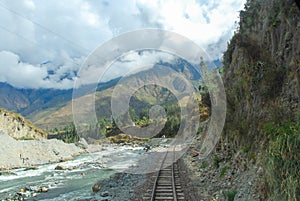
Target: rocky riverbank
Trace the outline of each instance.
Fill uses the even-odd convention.
[[[92,190],[97,193],[101,195],[103,198],[102,200],[117,201],[129,201],[133,200],[134,194],[134,189],[139,186],[145,182],[145,175],[138,174],[116,173],[117,174],[113,175],[109,178],[98,182],[93,185]]]
[[[4,170],[25,167],[29,167],[43,164],[60,162],[61,161],[72,160],[74,156],[76,156],[86,152],[84,149],[74,144],[67,144],[59,140],[53,139],[49,140],[45,139],[33,140],[17,140],[3,132],[0,132],[0,140],[1,144],[0,149],[0,170]]]
[[[33,199],[34,198],[40,193],[46,193],[48,192],[48,188],[44,186],[27,186],[25,187],[20,189],[20,191],[14,194],[10,194],[5,200],[10,201],[18,200],[19,201],[27,200],[31,198]]]
[[[128,195],[132,195],[134,186],[139,185],[143,180],[143,175],[135,175],[123,173],[116,173],[117,170],[125,169],[132,166],[137,162],[136,158],[142,157],[144,152],[143,147],[139,147],[124,145],[105,144],[100,146],[94,145],[89,145],[87,150],[94,151],[93,153],[83,154],[75,158],[71,161],[60,162],[56,164],[47,164],[39,166],[27,168],[14,169],[7,173],[7,175],[0,176],[0,191],[0,200],[62,200],[123,200]]]
[[[134,188],[136,188],[145,182],[145,175],[132,174],[122,173],[116,173],[108,178],[97,182],[91,187],[91,193],[94,195],[90,198],[78,199],[73,199],[73,201],[118,201],[122,200],[123,201],[129,201],[134,200],[135,193]],[[49,188],[45,186],[26,186],[20,189],[17,193],[9,195],[5,200],[9,201],[10,200],[22,200],[35,199],[39,194],[48,192]]]

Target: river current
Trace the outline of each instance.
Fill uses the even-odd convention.
[[[50,190],[46,193],[39,193],[36,197],[28,200],[38,200],[57,201],[72,200],[90,198],[101,199],[100,195],[92,192],[92,186],[98,181],[107,178],[118,171],[122,171],[135,165],[143,152],[142,148],[122,147],[114,147],[106,147],[104,151],[88,154],[84,154],[75,158],[74,160],[70,161],[53,164],[40,165],[37,170],[26,170],[23,168],[14,170],[15,175],[0,176],[0,200],[7,198],[10,194],[14,194],[25,187],[29,187],[33,188],[38,187],[45,187]],[[66,170],[54,170],[59,165],[66,168]]]

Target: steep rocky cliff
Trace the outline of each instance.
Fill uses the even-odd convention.
[[[224,71],[223,78],[227,99],[227,113],[224,131],[218,144],[210,157],[203,160],[196,160],[198,153],[197,142],[192,146],[184,160],[188,167],[191,175],[192,184],[204,200],[273,201],[280,201],[284,200],[293,201],[300,200],[300,83],[300,9],[294,0],[247,0],[244,10],[240,12],[240,18],[239,27],[229,44],[223,59]],[[205,134],[207,128],[202,126]]]
[[[240,17],[240,28],[232,39],[224,56],[224,79],[228,104],[228,111],[226,127],[226,133],[236,133],[241,139],[247,142],[251,141],[260,140],[261,136],[258,134],[266,123],[277,123],[294,119],[299,112],[300,88],[300,12],[294,0],[248,0],[245,6],[246,10],[241,12]]]
[[[231,154],[230,159],[236,159],[237,154],[241,157],[241,153],[245,153],[249,171],[253,166],[249,163],[253,162],[258,169],[255,192],[260,193],[259,200],[300,200],[300,157],[299,153],[300,125],[299,120],[300,112],[300,9],[294,0],[248,0],[245,6],[245,12],[241,10],[239,28],[228,45],[228,49],[224,55],[224,81],[226,90],[228,111],[221,146],[225,152],[224,144],[230,145],[230,151],[226,151]]]
[[[25,118],[18,114],[16,114],[0,108],[0,129],[12,137],[16,139],[32,139],[47,138],[47,134],[33,125],[27,120]]]

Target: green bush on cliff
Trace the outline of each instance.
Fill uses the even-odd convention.
[[[281,126],[275,126],[273,127],[269,126],[266,130],[267,134],[271,135],[271,138],[268,151],[267,150],[265,169],[266,167],[266,183],[268,184],[269,192],[270,196],[275,200],[300,200],[300,134],[300,123],[298,122],[296,123],[287,123]]]

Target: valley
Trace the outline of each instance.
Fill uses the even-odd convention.
[[[59,53],[51,49],[46,55],[53,58],[53,62],[39,55],[21,56],[16,53],[0,52],[0,136],[0,200],[47,200],[98,201],[148,200],[161,199],[197,201],[300,201],[300,23],[300,9],[298,0],[244,0],[242,9],[237,6],[238,2],[203,2],[173,3],[179,14],[161,18],[152,13],[160,12],[156,4],[143,8],[145,2],[133,6],[134,13],[130,18],[130,22],[139,17],[141,21],[135,22],[142,28],[156,26],[163,30],[160,39],[171,33],[162,28],[179,27],[189,36],[194,37],[191,41],[196,44],[202,41],[206,53],[214,58],[209,62],[200,57],[197,65],[167,51],[146,49],[130,50],[128,54],[115,58],[112,65],[102,71],[105,76],[98,79],[98,84],[91,84],[98,66],[104,66],[101,55],[124,51],[126,45],[133,45],[142,38],[146,47],[151,40],[143,36],[119,43],[117,33],[122,35],[126,31],[118,28],[126,21],[113,25],[115,18],[106,16],[107,22],[115,30],[101,33],[112,33],[117,43],[108,48],[109,41],[92,53],[101,53],[92,60],[87,59],[86,64],[93,72],[76,67],[83,56],[76,51],[64,49],[70,41],[55,43],[60,49]],[[114,5],[110,2],[103,2],[99,11],[96,5],[84,1],[83,5],[77,6],[91,27],[101,24],[96,15]],[[19,80],[5,74],[17,66],[22,67],[24,71]],[[199,53],[186,47],[182,39],[172,45],[183,48],[178,52],[190,52],[192,58]],[[40,30],[35,33],[44,37],[36,41],[53,40],[57,37],[48,37]],[[234,24],[227,25],[232,13],[238,13],[239,17]],[[179,35],[174,30],[172,37],[160,44],[162,48]],[[32,56],[39,56],[38,62],[29,61]],[[70,83],[75,84],[77,79],[79,84],[72,90]],[[34,11],[34,6],[27,2],[26,6]],[[168,3],[163,15],[168,15],[169,7]],[[31,80],[36,80],[36,86],[32,87]],[[209,26],[213,19],[216,27]],[[58,65],[60,59],[67,63]],[[120,11],[127,6],[120,4]],[[121,13],[124,18],[129,10]],[[78,41],[88,40],[90,36]],[[198,28],[192,30],[192,24]],[[161,7],[167,4],[160,2]],[[83,80],[85,73],[89,75]],[[225,12],[231,7],[230,13]]]

